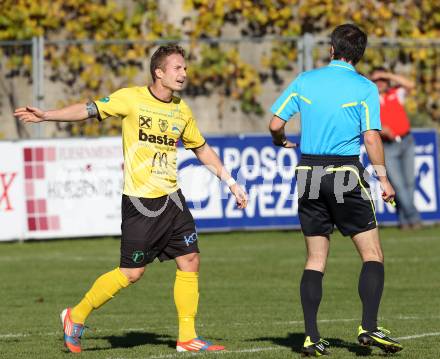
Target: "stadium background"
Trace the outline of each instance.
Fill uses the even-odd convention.
[[[42,158],[50,162],[53,140],[61,147],[80,146],[85,137],[95,141],[110,141],[120,134],[120,120],[111,119],[101,124],[91,121],[73,125],[60,124],[22,125],[12,116],[13,108],[26,104],[50,108],[101,97],[121,87],[144,84],[149,80],[148,57],[160,42],[177,41],[189,52],[188,85],[183,95],[192,108],[203,133],[219,136],[266,133],[270,105],[281,90],[301,71],[326,64],[328,56],[328,34],[334,26],[349,20],[361,25],[370,36],[370,46],[358,69],[367,75],[373,66],[384,65],[416,80],[416,90],[408,97],[407,108],[413,127],[429,129],[430,134],[438,132],[440,116],[440,3],[436,1],[326,1],[322,0],[236,1],[183,0],[161,1],[7,1],[2,2],[0,14],[0,133],[1,145],[19,146],[18,158],[8,158],[8,149],[1,152],[0,224],[3,237],[16,223],[8,217],[14,209],[21,211],[21,227],[31,228],[25,207],[30,204],[11,202],[12,172],[10,162],[19,162],[22,183],[13,190],[25,194],[26,160],[37,172]],[[205,326],[209,336],[218,336],[232,345],[231,357],[250,357],[255,350],[259,357],[291,357],[289,348],[301,345],[301,320],[296,292],[304,252],[300,232],[243,233],[206,236],[202,248],[206,253],[206,277],[202,279],[208,304],[200,312],[201,326]],[[7,357],[58,357],[55,317],[59,307],[84,291],[90,279],[117,261],[117,240],[93,237],[94,241],[85,240],[32,243],[5,243],[0,246],[1,289],[5,299],[1,309],[3,326],[0,335],[0,346]],[[383,230],[385,252],[390,258],[390,272],[381,316],[406,339],[409,347],[400,357],[417,358],[423,346],[423,357],[438,358],[438,350],[431,349],[439,335],[438,317],[439,287],[435,272],[438,268],[439,230],[436,226],[405,234],[393,229]],[[148,318],[126,319],[134,324],[120,328],[118,323],[131,315],[113,303],[100,314],[108,319],[104,332],[96,331],[89,342],[90,348],[102,348],[100,352],[88,352],[95,357],[160,357],[172,353],[169,342],[175,333],[172,303],[162,303],[169,288],[162,284],[174,269],[165,264],[164,274],[153,268],[152,279],[133,290],[167,315],[159,318],[147,309]],[[362,354],[349,343],[353,336],[344,323],[355,324],[359,309],[355,300],[345,299],[346,290],[356,299],[355,279],[339,273],[353,270],[356,260],[353,248],[337,235],[326,289],[332,298],[320,315],[333,338],[332,342],[341,358]],[[58,283],[75,271],[84,285],[64,283],[54,288],[48,283]],[[431,173],[431,190],[439,206],[438,170]],[[140,312],[144,310],[135,299],[122,299],[122,303]],[[80,207],[65,204],[75,216],[88,206],[84,198]],[[276,280],[255,269],[263,263]],[[298,133],[300,121],[291,121],[289,131]],[[47,212],[44,202],[34,202],[38,212]],[[119,199],[115,190],[113,212],[118,213]],[[57,226],[56,218],[47,218],[47,226]],[[438,162],[438,145],[430,158]],[[24,239],[26,235],[10,236],[5,239]],[[255,308],[264,309],[265,314],[255,315]],[[52,211],[63,211],[67,208],[53,207]],[[95,208],[108,205],[98,201]],[[50,238],[44,234],[30,238]],[[50,148],[41,153],[38,148]],[[111,172],[121,168],[116,164]]]

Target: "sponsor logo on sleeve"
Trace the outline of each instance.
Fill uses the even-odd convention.
[[[196,232],[193,233],[189,235],[185,236],[184,235],[184,240],[188,248],[191,244],[192,244],[196,242],[198,240],[198,236]]]

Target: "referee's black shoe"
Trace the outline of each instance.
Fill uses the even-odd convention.
[[[359,326],[358,333],[358,340],[361,345],[366,346],[376,346],[383,350],[386,353],[395,353],[400,351],[404,348],[401,344],[394,339],[390,338],[387,334],[391,332],[381,327],[380,327],[373,331],[367,331],[362,328],[362,326]]]
[[[308,356],[320,357],[321,356],[330,354],[327,348],[329,346],[329,342],[325,341],[326,340],[321,339],[315,343],[312,342],[310,336],[307,336],[305,340],[304,344],[301,350],[301,354],[303,357]]]

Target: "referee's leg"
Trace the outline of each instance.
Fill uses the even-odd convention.
[[[363,263],[362,269],[360,275],[358,288],[363,308],[362,323],[358,330],[358,340],[361,345],[376,346],[380,348],[386,353],[395,353],[403,349],[403,346],[395,339],[388,337],[389,331],[377,326],[377,319],[379,307],[384,285],[384,274],[383,255],[379,237],[378,229],[376,228],[351,236],[362,259]]]
[[[326,265],[329,249],[329,236],[305,236],[305,240],[307,249],[307,259],[300,286],[301,301],[303,310],[305,326],[305,336],[310,338],[311,342],[316,343],[321,339],[317,324],[317,316],[318,310],[322,297],[322,281]]]
[[[378,229],[375,228],[352,236],[352,239],[361,257],[363,264],[359,279],[358,289],[362,304],[363,309],[362,318],[362,327],[368,331],[375,331],[377,328],[377,317],[384,285],[384,259],[379,237]]]

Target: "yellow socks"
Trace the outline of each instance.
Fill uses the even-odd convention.
[[[174,290],[174,299],[178,314],[179,324],[179,336],[178,341],[185,342],[197,337],[195,329],[195,318],[197,311],[199,295],[198,290],[198,272],[184,272],[177,269]]]
[[[79,304],[72,309],[71,314],[71,318],[73,322],[83,324],[91,312],[91,311],[100,307],[113,297],[121,289],[127,287],[130,283],[128,279],[121,271],[119,267],[111,271],[106,273],[99,277],[94,283],[91,288],[86,294]]]
[[[197,337],[195,329],[195,318],[197,311],[199,295],[198,290],[198,272],[184,272],[177,269],[174,290],[174,298],[178,314],[179,324],[179,337],[178,341],[185,342]],[[74,307],[71,312],[71,318],[73,322],[83,324],[91,312],[101,306],[113,297],[121,289],[127,287],[130,283],[125,275],[121,272],[119,268],[114,269],[114,270],[104,274],[98,278],[84,297],[79,304]]]

